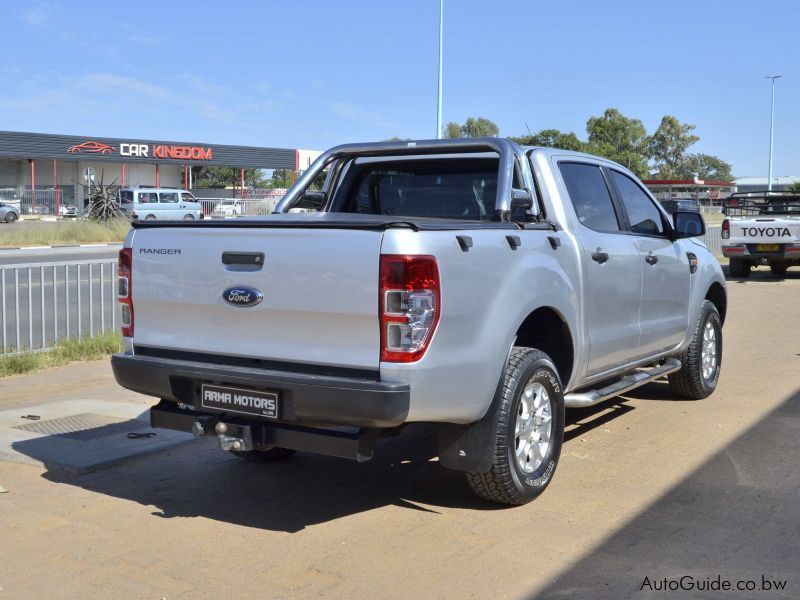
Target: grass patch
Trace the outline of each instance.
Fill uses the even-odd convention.
[[[0,247],[40,246],[57,244],[72,243],[121,242],[131,227],[130,220],[126,219],[115,219],[106,223],[99,223],[86,220],[60,221],[54,223],[50,222],[28,222],[22,221],[13,225],[0,227]]]
[[[53,349],[42,352],[20,354],[4,356],[0,355],[0,378],[15,375],[38,372],[55,367],[64,366],[72,362],[81,361],[101,360],[109,358],[111,354],[121,352],[122,348],[121,334],[115,332],[109,332],[80,340],[72,339],[59,341]]]

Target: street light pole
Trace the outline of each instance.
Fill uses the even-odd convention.
[[[442,136],[442,64],[443,42],[443,4],[444,0],[440,0],[439,38],[439,45],[438,78],[437,109],[437,120],[436,139],[440,139]]]
[[[775,80],[782,77],[782,75],[777,75],[773,76],[766,76],[765,78],[771,79],[771,85],[772,89],[771,94],[771,107],[770,130],[769,166],[768,171],[768,181],[767,190],[768,192],[772,190],[773,159],[774,129],[774,117],[775,95]]]

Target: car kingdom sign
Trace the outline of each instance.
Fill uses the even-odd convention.
[[[157,144],[123,143],[119,143],[119,155],[125,157],[140,157],[183,160],[213,160],[213,150],[209,147],[185,146]],[[80,153],[110,155],[118,151],[115,147],[96,141],[87,141],[67,148],[68,153]]]

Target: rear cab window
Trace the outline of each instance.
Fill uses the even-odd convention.
[[[614,207],[613,200],[599,165],[571,162],[559,162],[558,166],[579,222],[583,225],[595,231],[615,233],[621,231],[620,222]]]
[[[332,212],[486,221],[493,219],[497,193],[498,161],[494,158],[479,158],[468,160],[463,159],[405,160],[353,163],[348,170],[332,204]]]

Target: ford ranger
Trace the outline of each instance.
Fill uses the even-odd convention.
[[[523,504],[540,494],[553,478],[563,442],[565,408],[591,406],[666,375],[676,396],[699,399],[713,393],[720,374],[727,288],[719,264],[697,237],[706,230],[699,213],[676,211],[670,218],[631,172],[616,163],[590,155],[554,149],[522,147],[502,138],[341,145],[324,153],[290,189],[272,215],[216,221],[135,223],[120,253],[118,274],[124,351],[111,359],[115,376],[122,386],[161,399],[151,410],[151,425],[217,437],[221,448],[244,458],[267,461],[285,458],[298,450],[360,460],[372,458],[376,438],[418,421],[437,425],[440,464],[463,472],[476,494],[500,503]],[[321,192],[308,188],[325,173]]]
[[[752,267],[762,263],[768,264],[773,274],[782,276],[790,266],[800,266],[800,192],[752,192],[734,193],[723,202],[723,212],[726,216],[721,227],[721,243],[723,255],[729,258],[730,276],[748,278]]]

